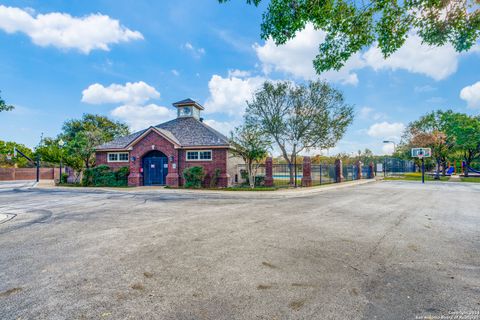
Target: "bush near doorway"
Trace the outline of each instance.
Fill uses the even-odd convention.
[[[86,169],[83,175],[82,182],[82,186],[108,187],[123,187],[128,185],[129,167],[122,167],[115,171],[112,170],[109,166],[105,165],[101,165],[93,168]]]
[[[194,167],[185,168],[183,172],[183,176],[185,180],[185,187],[188,188],[200,188],[202,185],[203,180],[205,176],[204,172],[203,167],[197,166],[192,166]]]

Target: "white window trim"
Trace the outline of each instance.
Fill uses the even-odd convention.
[[[117,163],[121,162],[124,163],[129,162],[129,153],[127,152],[111,152],[107,153],[107,162],[113,163]],[[127,160],[120,160],[120,154],[127,154]],[[117,160],[110,160],[110,154],[116,154],[117,156]]]
[[[186,161],[191,162],[213,161],[213,154],[212,150],[186,150],[185,157]],[[210,152],[211,156],[211,158],[209,159],[200,159],[200,152]],[[190,152],[194,152],[198,154],[198,159],[188,159],[188,153]]]

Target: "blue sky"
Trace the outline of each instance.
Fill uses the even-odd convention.
[[[280,47],[259,38],[261,17],[267,1],[259,8],[246,5],[244,1],[237,0],[221,5],[215,0],[137,1],[32,1],[0,1],[0,87],[2,97],[16,107],[15,112],[0,112],[0,140],[12,140],[34,147],[42,135],[53,136],[59,133],[64,120],[80,117],[84,113],[99,113],[127,122],[134,130],[157,124],[175,116],[171,103],[189,97],[200,102],[206,109],[203,115],[207,123],[225,133],[240,123],[246,100],[265,79],[304,81],[316,78],[311,62],[324,35],[309,25],[291,41]],[[451,47],[431,48],[422,45],[416,36],[412,35],[404,48],[385,61],[374,46],[351,58],[344,69],[320,76],[344,92],[348,103],[355,105],[356,119],[344,138],[328,153],[351,152],[368,147],[378,154],[391,151],[391,146],[381,144],[384,139],[398,140],[404,127],[408,122],[433,109],[450,109],[476,115],[480,108],[480,50],[478,45],[468,53],[458,54]]]

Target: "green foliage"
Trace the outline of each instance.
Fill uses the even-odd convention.
[[[79,172],[86,168],[94,167],[95,161],[95,149],[97,146],[110,141],[117,137],[129,134],[129,130],[127,125],[116,121],[111,120],[107,117],[93,114],[84,114],[81,119],[75,119],[66,121],[63,126],[62,131],[56,138],[44,138],[41,143],[36,149],[36,153],[39,154],[42,160],[57,163],[61,162]],[[60,139],[64,141],[65,145],[61,148],[59,144]]]
[[[288,164],[292,164],[299,153],[313,149],[326,149],[334,147],[338,140],[342,138],[347,128],[353,120],[353,107],[345,103],[342,93],[325,82],[320,81],[310,82],[306,84],[294,85],[290,82],[281,82],[273,83],[267,81],[255,94],[252,101],[247,102],[246,119],[247,125],[260,128],[258,130],[275,142],[283,157]],[[293,168],[290,168],[290,183],[293,184]]]
[[[68,177],[70,176],[66,173],[62,173],[62,175],[60,177],[60,184],[66,184],[68,181]]]
[[[123,167],[114,172],[111,168],[106,165],[100,165],[95,167],[91,168],[85,170],[83,174],[82,183],[83,186],[108,187],[119,187],[128,185],[128,181],[129,167]]]
[[[9,141],[4,141],[0,140],[0,167],[11,167],[15,166],[20,167],[31,167],[34,165],[23,157],[19,155],[13,158],[14,148],[21,151],[27,156],[33,159],[34,155],[31,149],[22,144],[19,144],[15,142]],[[12,155],[11,160],[7,159],[7,155]]]
[[[467,51],[475,45],[480,36],[480,10],[478,6],[478,0],[466,0],[462,1],[454,0],[408,0],[402,1],[380,0],[352,1],[346,0],[271,0],[266,11],[263,15],[263,21],[261,25],[261,35],[264,40],[272,38],[277,45],[283,44],[291,39],[309,23],[313,24],[315,28],[325,31],[326,35],[325,41],[319,46],[319,53],[313,63],[318,74],[331,69],[339,70],[352,55],[375,44],[379,47],[385,58],[389,56],[403,46],[407,38],[417,33],[425,44],[436,46],[442,46],[448,44],[452,44],[458,52]],[[247,0],[247,3],[258,6],[261,0]],[[230,0],[218,0],[222,3]]]
[[[0,112],[5,111],[10,111],[14,109],[14,106],[10,105],[7,104],[1,97],[0,95]],[[0,92],[1,94],[1,90]]]
[[[185,187],[188,188],[200,188],[202,185],[203,180],[205,176],[204,172],[203,167],[197,166],[192,166],[194,167],[189,167],[184,169],[183,172],[183,176],[185,180]]]
[[[251,182],[250,185],[254,189],[256,180],[252,178],[256,176],[256,172],[261,161],[264,160],[267,155],[267,151],[270,147],[271,142],[266,135],[260,128],[258,125],[252,124],[247,124],[237,128],[231,133],[230,144],[233,148],[230,150],[234,156],[242,158],[246,164],[248,177],[247,181]]]
[[[221,169],[217,168],[214,171],[214,173],[211,178],[210,181],[210,187],[213,188],[217,186],[218,185],[218,181],[221,173]]]

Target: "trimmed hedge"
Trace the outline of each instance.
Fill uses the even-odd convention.
[[[106,165],[100,165],[93,168],[86,169],[83,174],[82,183],[83,186],[109,187],[117,187],[128,186],[129,167],[122,167],[115,171],[111,170],[111,168]]]

